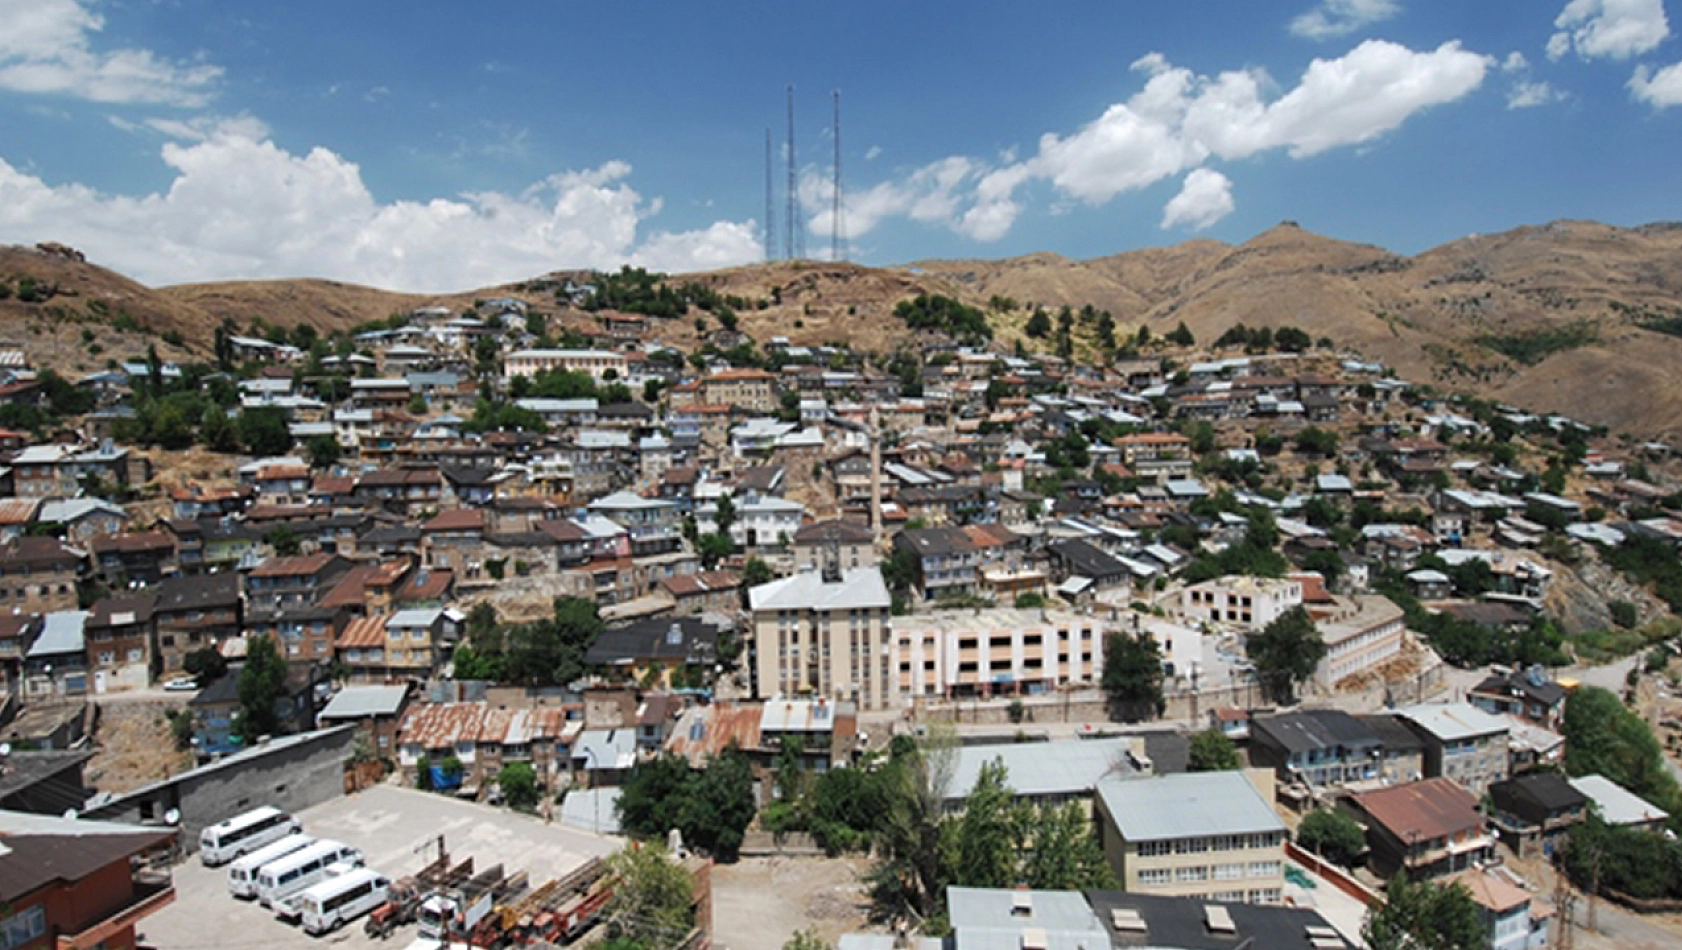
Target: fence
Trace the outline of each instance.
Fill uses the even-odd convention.
[[[1285,852],[1287,856],[1349,896],[1371,907],[1381,906],[1384,902],[1383,895],[1358,881],[1340,868],[1301,848],[1293,842],[1286,841]]]

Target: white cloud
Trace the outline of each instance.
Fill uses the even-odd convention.
[[[0,74],[0,88],[20,92],[64,95],[106,103],[154,103],[192,107],[204,105],[223,70],[207,63],[174,62],[145,49],[93,50],[92,37],[104,28],[104,18],[91,10],[85,0],[0,0]]]
[[[1518,72],[1528,69],[1529,64],[1527,59],[1520,51],[1512,51],[1502,62],[1502,70],[1509,73]]]
[[[1478,87],[1496,61],[1450,42],[1428,51],[1415,51],[1390,42],[1369,39],[1340,58],[1312,60],[1296,86],[1269,102],[1273,81],[1262,71],[1229,71],[1210,78],[1173,65],[1157,52],[1134,61],[1131,69],[1148,77],[1142,89],[1128,100],[1109,106],[1097,119],[1066,135],[1045,133],[1032,157],[993,164],[963,157],[948,158],[846,197],[848,233],[858,237],[895,215],[943,225],[979,241],[1003,238],[1023,211],[1016,192],[1034,181],[1048,182],[1060,198],[1097,205],[1199,167],[1212,157],[1232,161],[1279,149],[1297,159],[1377,139],[1426,109],[1460,99]],[[828,185],[816,180],[802,188],[802,203],[813,215],[812,229],[828,229]]]
[[[1584,60],[1604,57],[1623,60],[1656,48],[1670,33],[1662,0],[1571,0],[1553,22],[1558,31],[1551,36],[1546,46],[1548,57],[1557,60],[1573,50]]]
[[[672,270],[707,268],[759,259],[754,222],[720,222],[695,233],[657,233],[639,242],[639,225],[659,210],[659,200],[646,200],[625,182],[632,168],[621,161],[552,176],[519,194],[479,193],[421,201],[378,202],[365,185],[357,165],[322,147],[296,156],[233,125],[204,130],[201,141],[164,143],[160,154],[176,175],[166,191],[138,197],[108,196],[80,184],[53,186],[0,160],[0,241],[26,243],[55,239],[86,251],[92,259],[152,284],[239,278],[315,276],[415,291],[459,290],[525,278],[562,267],[614,267],[633,260]]]
[[[1166,230],[1178,226],[1185,226],[1195,230],[1201,230],[1211,226],[1234,211],[1230,180],[1219,172],[1205,168],[1196,168],[1187,175],[1180,191],[1165,207],[1161,227]]]
[[[1633,96],[1659,109],[1682,105],[1682,63],[1677,63],[1654,71],[1646,65],[1638,67],[1628,84]]]
[[[1507,96],[1507,107],[1512,110],[1537,107],[1545,105],[1564,98],[1564,94],[1557,91],[1546,81],[1522,80],[1514,83],[1509,89]]]
[[[1293,34],[1310,39],[1321,40],[1347,35],[1366,26],[1396,16],[1401,6],[1394,0],[1322,0],[1321,4],[1291,20],[1290,30]]]
[[[865,161],[873,161],[879,157],[882,153],[882,148],[878,145],[872,145],[864,154]]]

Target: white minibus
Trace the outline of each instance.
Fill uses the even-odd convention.
[[[301,922],[304,930],[311,935],[321,935],[372,910],[385,902],[389,886],[389,880],[377,872],[366,868],[358,868],[314,885],[292,901],[301,913]]]
[[[228,868],[227,883],[230,893],[237,898],[248,899],[256,897],[256,881],[258,872],[266,865],[315,843],[316,839],[304,834],[292,834],[236,859]]]
[[[206,867],[225,863],[302,829],[299,823],[288,814],[273,807],[263,806],[202,829],[199,838],[201,861]]]
[[[264,866],[257,874],[257,896],[263,906],[278,909],[277,904],[285,899],[306,889],[324,878],[330,865],[342,861],[356,866],[362,864],[362,854],[355,849],[335,841],[321,840],[303,849]]]

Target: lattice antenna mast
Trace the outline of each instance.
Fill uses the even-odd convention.
[[[834,114],[833,125],[833,143],[834,147],[832,197],[832,261],[846,260],[846,236],[843,215],[842,166],[841,139],[841,95],[839,90],[834,90],[833,95]]]
[[[785,256],[791,260],[797,260],[804,256],[802,228],[798,208],[798,192],[794,116],[794,86],[790,83],[787,87],[787,209],[785,215]]]
[[[765,127],[765,150],[764,189],[765,211],[763,238],[765,260],[768,262],[776,259],[776,246],[774,212],[773,163],[772,130],[770,126]]]

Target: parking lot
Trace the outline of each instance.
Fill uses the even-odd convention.
[[[454,862],[473,856],[480,871],[500,862],[509,873],[526,870],[533,886],[571,871],[593,856],[607,855],[619,847],[619,839],[580,832],[519,814],[420,791],[383,785],[315,807],[297,815],[307,835],[341,841],[363,851],[367,865],[394,880],[418,870],[437,853],[427,845],[441,833]],[[324,945],[402,950],[415,938],[415,925],[402,928],[384,942],[367,938],[359,920],[319,939],[277,920],[257,903],[235,900],[226,889],[226,867],[204,868],[195,855],[175,870],[176,902],[140,923],[140,944],[165,950],[238,950],[242,948],[318,947]]]

